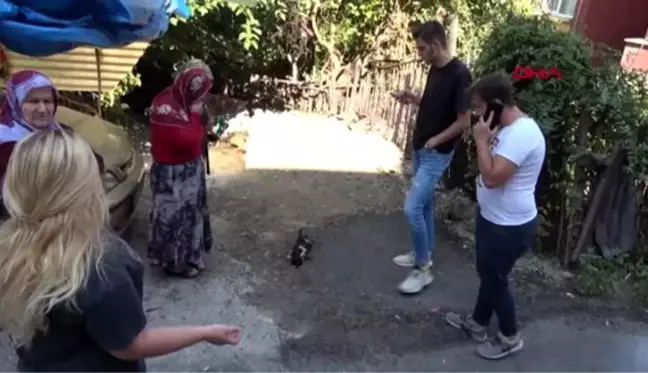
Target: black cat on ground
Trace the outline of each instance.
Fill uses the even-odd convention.
[[[299,229],[298,236],[293,246],[289,257],[291,264],[297,268],[303,265],[306,261],[310,259],[310,254],[312,249],[314,245],[314,242],[308,235],[304,234],[303,229]]]

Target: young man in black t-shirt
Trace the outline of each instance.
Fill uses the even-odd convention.
[[[434,192],[435,186],[447,168],[452,158],[455,145],[463,131],[470,125],[470,103],[466,92],[472,81],[468,68],[460,61],[448,52],[444,28],[438,21],[424,23],[414,28],[413,33],[419,55],[425,62],[431,65],[424,91],[421,96],[410,91],[402,91],[394,94],[395,98],[402,103],[419,105],[419,110],[413,134],[413,162],[414,174],[411,187],[407,195],[404,208],[410,225],[413,244],[413,252],[395,257],[394,261],[398,266],[413,267],[413,271],[399,286],[400,291],[407,294],[415,294],[433,282],[434,278],[430,271],[432,264],[431,256],[434,245]]]

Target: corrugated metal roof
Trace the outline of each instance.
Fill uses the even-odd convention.
[[[6,51],[9,65],[9,73],[25,69],[33,69],[38,70],[49,76],[54,82],[57,88],[62,91],[89,91],[96,92],[100,90],[99,75],[97,68],[97,61],[99,61],[101,82],[101,90],[105,92],[114,89],[120,80],[124,78],[133,68],[148,46],[147,42],[136,42],[119,48],[98,49],[99,57],[98,59],[95,48],[89,47],[81,47],[68,52],[40,58],[29,57],[10,51]]]

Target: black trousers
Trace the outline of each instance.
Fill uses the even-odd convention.
[[[537,218],[519,226],[504,226],[495,224],[483,218],[478,210],[476,225],[476,265],[480,280],[480,285],[477,300],[473,314],[473,319],[481,325],[488,326],[494,313],[498,316],[500,332],[505,336],[514,336],[517,332],[517,324],[514,298],[509,285],[509,276],[516,261],[528,250],[532,247],[535,237],[537,222]]]

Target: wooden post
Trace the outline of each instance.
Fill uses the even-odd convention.
[[[329,84],[329,110],[328,110],[330,114],[337,115],[337,104],[338,106],[337,97],[337,87],[336,80],[337,72],[332,66]]]
[[[405,124],[402,148],[403,150],[407,149],[407,145],[410,138],[410,129],[412,126],[412,119],[416,109],[413,105],[409,105],[406,111],[405,118],[406,122]],[[419,76],[420,70],[418,64],[413,64],[413,76],[412,81],[415,82],[413,86],[415,90],[418,86]]]
[[[403,113],[404,108],[405,110],[405,105],[403,104],[399,104],[398,114],[397,115],[397,119],[395,123],[394,130],[395,132],[399,132],[401,129],[400,125]],[[409,73],[405,76],[405,80],[404,89],[406,90],[410,90],[411,88],[411,73]],[[406,120],[405,122],[407,127],[409,127]]]
[[[612,181],[609,175],[612,171],[612,167],[622,164],[624,153],[620,143],[617,143],[610,156],[610,160],[601,180],[597,186],[581,228],[578,239],[571,253],[569,253],[569,247],[566,247],[563,265],[566,265],[577,260],[581,252],[590,238],[595,228],[595,222],[599,212],[601,204],[605,197],[609,192],[610,184]]]
[[[357,63],[354,67],[354,72],[352,78],[350,90],[348,100],[348,104],[346,109],[348,114],[353,118],[356,113],[356,101],[359,97],[358,91],[358,87],[360,78],[360,70],[361,64]]]
[[[103,92],[102,82],[101,65],[101,52],[99,48],[95,48],[95,52],[96,68],[98,83],[98,95],[96,103],[97,107],[97,112],[100,118],[102,117],[102,113],[101,96]]]
[[[366,80],[365,78],[363,81],[359,75],[359,86],[358,90],[359,90],[358,112],[362,115],[366,115],[366,90],[368,85],[367,80],[371,80],[371,76],[369,73]]]
[[[392,132],[396,132],[394,130],[395,124],[398,120],[397,115],[399,114],[399,110],[402,105],[395,100],[390,99],[387,105],[387,111],[385,116],[389,127],[392,128]],[[389,92],[398,91],[404,88],[400,86],[401,82],[400,69],[390,67],[391,74],[391,78],[388,83],[388,88]]]
[[[450,25],[448,31],[448,50],[452,56],[456,56],[457,52],[457,44],[459,29],[459,19],[456,13],[453,13],[450,17]]]

